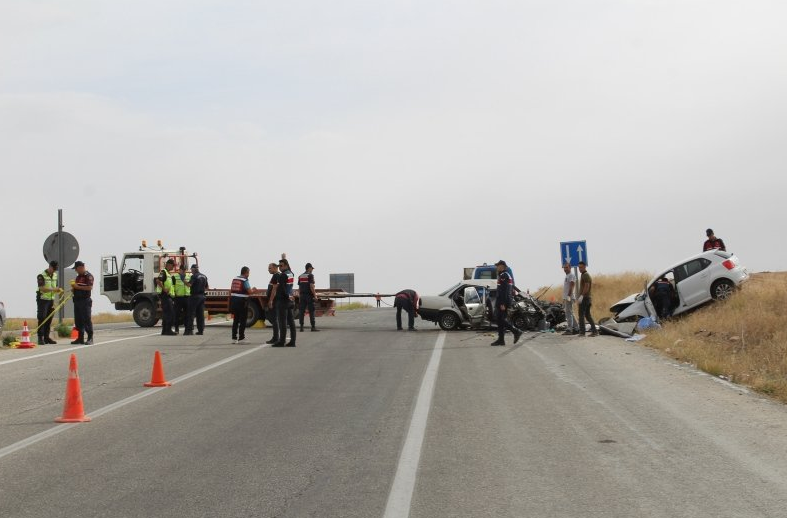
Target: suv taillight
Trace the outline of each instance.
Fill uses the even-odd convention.
[[[726,259],[728,260],[723,261],[722,265],[727,269],[730,270],[734,269],[736,265],[735,264],[731,259]]]

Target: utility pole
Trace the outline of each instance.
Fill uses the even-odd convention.
[[[64,248],[63,225],[63,210],[58,208],[58,232],[57,236],[58,240],[58,287],[64,290]],[[58,312],[58,321],[59,325],[63,325],[64,309],[62,306]]]

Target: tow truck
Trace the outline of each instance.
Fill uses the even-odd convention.
[[[101,293],[110,300],[118,311],[132,311],[134,322],[141,327],[154,327],[162,316],[158,295],[155,291],[155,280],[163,269],[167,260],[174,259],[177,270],[183,264],[188,270],[190,261],[199,266],[198,255],[187,251],[185,247],[174,249],[165,249],[159,239],[155,247],[149,247],[144,239],[138,250],[122,254],[122,261],[118,268],[118,257],[114,255],[103,256],[101,262],[101,277],[100,281]],[[207,289],[205,307],[208,315],[229,314],[230,289]],[[266,289],[249,297],[246,319],[248,328],[265,317],[268,299]],[[317,289],[317,298],[315,302],[315,316],[335,315],[335,301],[329,295],[341,295],[331,290]],[[297,301],[295,306],[295,318],[299,317]],[[296,301],[298,296],[297,290],[293,290]]]

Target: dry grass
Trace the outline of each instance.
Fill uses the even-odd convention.
[[[596,321],[604,317],[610,316],[609,307],[620,300],[632,294],[641,292],[644,288],[644,283],[652,278],[653,274],[645,272],[626,272],[614,275],[604,274],[595,274],[591,273],[593,281],[592,292],[592,304],[591,313]],[[551,287],[541,299],[546,300],[554,300],[559,302],[562,298],[562,277],[559,285]],[[543,288],[533,293],[538,294]]]
[[[350,310],[354,310],[370,308],[372,307],[370,304],[361,302],[348,302],[350,303],[337,304],[335,307],[336,310],[346,311]]]
[[[661,331],[649,331],[641,344],[660,350],[676,360],[689,363],[708,373],[743,385],[787,403],[787,328],[784,324],[784,308],[787,304],[787,272],[755,274],[729,301],[713,303],[680,318],[664,322]],[[609,306],[628,295],[642,291],[643,284],[653,276],[643,272],[629,272],[619,275],[594,275],[593,314],[596,320],[610,315],[608,311]],[[549,290],[543,298],[559,300],[562,294],[562,285]]]
[[[787,330],[784,325],[784,308],[787,303],[787,272],[755,274],[752,279],[728,301],[711,304],[682,318],[665,323],[661,331],[649,332],[644,344],[661,350],[677,360],[691,363],[711,374],[749,387],[787,403]]]
[[[100,313],[92,315],[92,322],[95,324],[120,323],[131,322],[133,319],[131,312],[124,312],[122,313]],[[34,329],[37,325],[37,320],[34,316],[30,318],[12,318],[7,320],[3,330],[6,331],[21,331],[25,321],[27,321],[29,329]],[[73,319],[65,318],[62,320],[67,326],[73,326]],[[52,328],[56,327],[58,323],[57,316],[53,317]]]

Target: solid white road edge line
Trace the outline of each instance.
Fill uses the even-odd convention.
[[[71,428],[81,423],[69,423],[67,424],[61,424],[5,447],[0,449],[0,458],[1,458],[21,450],[41,441],[54,436]],[[139,393],[91,412],[86,413],[92,418],[100,417],[110,412],[154,394],[162,390],[166,390],[169,387],[162,387],[158,388],[151,388]],[[267,347],[267,343],[242,352],[209,365],[183,375],[170,381],[173,385],[233,361],[260,350]],[[82,426],[91,426],[88,424]]]
[[[414,492],[420,458],[430,409],[446,333],[441,331],[436,341],[430,360],[423,378],[413,413],[410,425],[400,457],[397,469],[388,499],[383,518],[405,518],[409,516],[412,498]]]
[[[82,345],[49,351],[44,353],[7,360],[0,361],[0,366],[4,365],[43,357],[55,354],[59,354],[76,350],[94,347],[98,345],[105,345],[142,338],[161,335],[159,333],[150,333],[148,334],[122,338],[95,343],[91,345]],[[205,326],[218,324],[224,322],[211,322]]]

